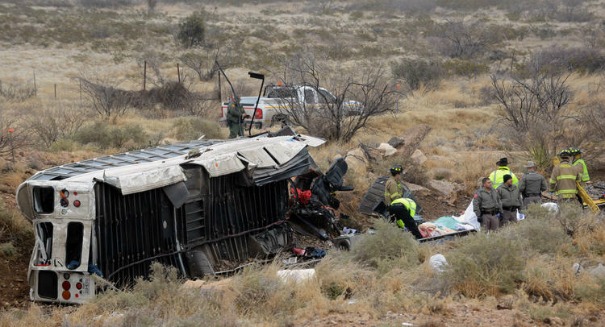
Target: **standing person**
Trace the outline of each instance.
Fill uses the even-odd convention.
[[[414,219],[416,208],[416,203],[412,199],[400,197],[391,202],[389,208],[389,212],[395,216],[395,221],[398,226],[403,229],[404,227],[414,235],[417,240],[423,238]]]
[[[535,203],[541,204],[541,192],[546,191],[547,189],[547,184],[545,178],[540,174],[536,172],[536,166],[533,161],[529,161],[525,167],[527,169],[527,173],[523,175],[520,181],[519,186],[519,190],[523,198],[523,207],[527,208],[528,204]]]
[[[395,165],[390,168],[391,177],[386,181],[385,186],[384,197],[384,202],[387,207],[396,199],[403,197],[404,193],[404,190],[402,182],[401,177],[403,170],[402,165]]]
[[[501,226],[505,225],[510,222],[517,222],[517,211],[521,206],[521,196],[518,187],[512,183],[512,176],[508,174],[503,176],[503,184],[497,189],[502,208],[502,217]]]
[[[492,186],[492,181],[487,177],[482,179],[482,187],[475,193],[473,201],[473,210],[484,229],[488,231],[496,230],[499,226],[499,221],[497,214],[502,211],[502,207],[500,201],[498,193]]]
[[[576,148],[570,148],[569,150],[572,157],[572,162],[573,166],[580,166],[582,167],[582,171],[581,182],[584,183],[590,183],[590,176],[589,176],[587,167],[586,163],[582,157],[582,152],[580,149]]]
[[[549,181],[550,183],[550,192],[555,192],[560,202],[575,202],[578,192],[576,182],[581,181],[582,173],[582,166],[572,166],[571,159],[571,155],[568,150],[564,150],[559,153],[560,163],[554,167]]]
[[[497,189],[503,182],[503,176],[507,174],[512,176],[513,184],[518,186],[518,179],[508,166],[508,161],[506,157],[505,157],[496,162],[497,169],[490,173],[489,178],[492,182],[494,189]]]
[[[234,138],[243,136],[243,121],[246,117],[250,117],[245,112],[243,107],[240,103],[238,96],[233,96],[230,100],[228,107],[227,114],[227,124],[229,128],[230,133],[228,138]]]

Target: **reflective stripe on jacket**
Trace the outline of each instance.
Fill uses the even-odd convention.
[[[574,197],[577,193],[576,181],[581,181],[581,166],[573,166],[566,162],[562,162],[562,163],[554,167],[549,181],[550,183],[550,192],[556,192],[557,195],[566,198],[570,198]]]
[[[406,198],[400,198],[393,200],[390,205],[399,204],[403,204],[409,212],[412,219],[415,215],[416,211],[416,204],[412,199]]]
[[[493,188],[496,189],[502,184],[503,184],[503,178],[505,174],[511,175],[513,181],[513,185],[518,185],[518,179],[514,173],[512,173],[512,172],[508,166],[499,166],[497,170],[493,171],[489,176],[489,178],[492,182],[493,184]]]

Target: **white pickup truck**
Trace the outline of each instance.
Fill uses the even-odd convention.
[[[264,90],[264,94],[260,99],[256,96],[245,96],[240,98],[240,101],[243,106],[245,111],[250,117],[245,119],[245,126],[249,127],[250,123],[254,123],[254,127],[260,129],[269,127],[274,124],[288,120],[288,111],[298,108],[307,107],[315,108],[318,110],[326,110],[325,101],[336,103],[337,98],[326,89],[309,86],[280,86],[268,85]],[[344,102],[343,106],[346,115],[360,115],[363,111],[363,105],[359,102],[350,100]],[[223,102],[221,108],[221,116],[220,120],[221,124],[226,125],[226,118],[228,102]],[[258,105],[256,112],[255,114],[253,109],[258,98]],[[254,119],[250,118],[254,115]]]

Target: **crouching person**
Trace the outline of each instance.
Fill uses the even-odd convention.
[[[401,228],[406,228],[414,235],[417,240],[423,238],[418,228],[414,219],[416,208],[416,203],[412,199],[400,197],[392,201],[389,207],[389,211],[394,217],[396,224]]]
[[[492,181],[487,177],[482,179],[482,187],[475,193],[473,201],[473,209],[482,227],[487,231],[497,230],[499,227],[498,213],[501,212],[502,208],[498,193],[492,186]]]
[[[517,211],[521,206],[521,197],[519,189],[516,185],[513,184],[512,176],[507,174],[503,178],[503,184],[497,189],[501,204],[502,208],[502,215],[501,226],[505,225],[510,222],[517,222]]]

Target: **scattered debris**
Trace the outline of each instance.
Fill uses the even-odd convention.
[[[429,260],[429,263],[431,267],[434,271],[438,273],[442,273],[447,265],[448,264],[446,258],[441,254],[436,254],[432,256],[431,256]]]
[[[315,278],[315,269],[294,269],[290,270],[278,270],[277,275],[285,282],[302,282],[310,280]]]

